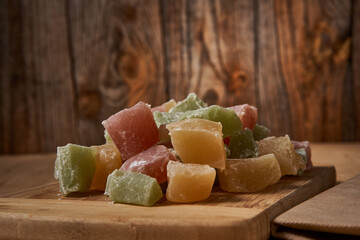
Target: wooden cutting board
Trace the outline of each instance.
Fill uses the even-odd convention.
[[[356,239],[360,239],[360,173],[359,175],[337,185],[298,205],[275,218],[272,223],[272,232],[273,236],[283,239]]]
[[[260,192],[249,194],[238,194],[221,191],[219,187],[215,187],[211,195],[207,200],[193,204],[174,204],[163,199],[153,207],[146,207],[123,204],[113,204],[101,192],[93,192],[85,194],[76,194],[70,197],[62,197],[59,193],[58,183],[53,183],[6,196],[0,199],[0,239],[124,239],[262,239],[267,239],[270,235],[270,221],[280,214],[294,206],[331,187],[336,183],[335,167],[316,167],[301,177],[285,176],[277,184],[268,187]]]

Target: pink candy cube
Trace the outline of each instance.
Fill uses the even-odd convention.
[[[111,116],[106,120],[102,122],[103,126],[105,127],[112,139],[114,143],[119,150],[123,161],[125,161],[135,155],[147,149],[152,146],[158,142],[159,134],[158,129],[154,120],[153,115],[149,106],[142,102],[140,102],[128,109],[125,109]]]
[[[170,160],[177,160],[174,154],[168,150],[165,146],[161,145],[155,145],[150,148],[132,157],[125,162],[120,169],[124,171],[140,172],[141,173],[157,179],[158,183],[160,184],[167,181],[167,165]]]
[[[231,109],[235,111],[235,112],[239,117],[243,125],[244,130],[246,128],[252,129],[255,127],[257,120],[257,116],[258,116],[257,112],[257,108],[256,108],[253,106],[246,104],[241,104],[243,105],[238,105],[230,107],[227,108],[230,109]]]

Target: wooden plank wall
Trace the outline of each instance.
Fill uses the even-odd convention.
[[[275,0],[235,0],[231,1],[211,0],[182,0],[178,1],[158,0],[3,0],[0,4],[0,70],[1,76],[0,95],[0,153],[54,152],[57,146],[70,142],[87,145],[100,144],[104,141],[101,121],[110,115],[141,100],[156,106],[171,98],[180,100],[190,92],[195,92],[210,104],[231,105],[247,103],[257,106],[259,113],[259,122],[271,128],[273,135],[289,134],[293,139],[317,141],[360,141],[360,1],[342,0],[305,0],[297,1]]]

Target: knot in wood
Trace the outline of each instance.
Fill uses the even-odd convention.
[[[139,59],[135,55],[130,52],[126,52],[119,60],[119,68],[121,75],[127,79],[133,79],[137,77],[138,76],[139,66]]]
[[[100,108],[101,104],[101,100],[99,92],[95,91],[89,91],[83,93],[79,95],[78,102],[78,108],[79,114],[80,116],[88,118],[92,118],[98,115]]]
[[[137,16],[136,12],[136,8],[135,7],[128,4],[124,5],[119,9],[121,9],[120,13],[121,19],[125,22],[131,22],[135,20]]]
[[[325,22],[322,21],[318,23],[318,24],[313,31],[313,39],[312,48],[313,58],[316,64],[322,67],[330,57],[333,53],[333,45],[336,39],[336,34],[334,29]]]
[[[228,90],[235,92],[239,92],[246,87],[249,83],[249,78],[246,72],[242,70],[237,70],[232,73],[228,88],[230,89]]]

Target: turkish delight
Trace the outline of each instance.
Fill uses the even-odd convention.
[[[258,118],[257,109],[256,107],[246,104],[241,104],[243,105],[238,105],[226,108],[229,109],[231,109],[235,111],[235,112],[239,117],[243,125],[244,130],[246,128],[253,129],[255,126],[257,122],[257,116]]]
[[[226,159],[226,168],[223,170],[217,170],[221,189],[230,192],[252,192],[259,191],[270,185],[275,184],[279,180],[281,176],[281,172],[279,164],[274,154],[269,154],[256,158],[234,159]]]
[[[172,202],[183,203],[187,203],[200,201],[208,198],[211,192],[214,182],[216,174],[215,169],[207,165],[195,164],[187,164],[179,162],[173,161],[169,161],[167,168],[168,182],[168,186],[166,192],[166,199]]]
[[[253,132],[253,136],[256,141],[259,141],[263,139],[268,137],[270,133],[270,131],[267,127],[257,124],[256,124],[252,131]]]
[[[162,145],[154,145],[154,146],[134,156],[129,159],[122,165],[120,169],[124,171],[141,172],[139,173],[145,174],[156,179],[159,184],[166,182],[167,178],[167,165],[170,160],[176,160],[175,155],[166,147]]]
[[[288,135],[281,137],[269,137],[257,142],[259,155],[260,156],[267,154],[273,153],[279,162],[280,167],[282,176],[285,175],[297,175],[299,170],[304,171],[306,168],[305,164],[301,156],[300,156],[295,152],[294,147]]]
[[[151,108],[152,113],[153,112],[157,111],[162,112],[167,112],[173,107],[176,105],[176,101],[173,99],[172,99],[167,102],[166,102],[159,106]]]
[[[106,143],[111,144],[113,144],[113,140],[112,140],[110,135],[109,134],[105,128],[104,132],[104,136]]]
[[[106,183],[108,175],[110,174],[116,169],[120,168],[122,164],[122,160],[120,154],[120,153],[117,148],[114,144],[105,144],[103,145],[97,146],[93,146],[96,150],[96,170],[94,176],[92,180],[91,188],[103,191],[105,190]]]
[[[156,179],[140,173],[136,172],[128,172],[120,170],[114,170],[108,177],[106,187],[105,194],[109,196],[110,200],[120,203],[127,203],[148,206],[154,205],[157,201],[161,199],[163,195],[161,188]]]
[[[291,142],[293,143],[295,150],[299,149],[305,149],[306,155],[306,170],[310,170],[313,166],[311,158],[311,150],[309,141],[296,141],[292,140]],[[300,151],[302,150],[298,150]]]
[[[220,123],[202,119],[193,118],[191,119],[187,119],[166,125],[170,132],[171,140],[173,146],[180,158],[185,163],[190,163],[207,164],[212,167],[221,169],[225,168],[225,163],[226,155],[222,135],[222,126]]]
[[[187,97],[187,98],[182,101],[178,102],[175,106],[170,109],[169,112],[173,113],[176,112],[184,112],[192,110],[196,110],[198,109],[207,107],[207,104],[202,100],[194,93],[190,93]]]
[[[242,130],[242,124],[240,119],[233,110],[224,108],[216,105],[212,105],[212,106],[184,112],[177,112],[173,113],[169,112],[154,112],[154,118],[157,126],[169,124],[173,122],[177,122],[186,119],[197,118],[210,120],[216,122],[220,122],[222,125],[222,131],[225,137],[230,136],[237,131]]]
[[[142,102],[140,102],[129,109],[125,109],[113,115],[106,120],[102,122],[102,123],[111,137],[112,140],[119,150],[123,161],[125,161],[131,157],[145,150],[158,142],[158,138],[159,134],[158,129],[154,121],[153,115],[148,105]]]
[[[209,197],[216,178],[222,190],[232,192],[252,192],[259,191],[275,183],[284,175],[299,175],[307,168],[311,167],[311,154],[308,142],[291,141],[287,135],[279,138],[269,137],[270,130],[264,126],[257,124],[257,109],[250,105],[244,104],[226,108],[215,105],[209,106],[194,93],[190,93],[185,99],[177,103],[172,99],[159,106],[152,108],[148,104],[141,102],[129,108],[118,112],[102,122],[105,129],[104,134],[106,145],[87,147],[71,144],[58,148],[54,175],[59,181],[61,192],[65,196],[73,192],[86,192],[92,189],[104,191],[112,201],[148,206],[153,205],[162,198],[164,191],[169,202],[186,203],[201,201]]]
[[[55,169],[54,174],[55,178],[59,180],[60,189],[63,195],[67,195],[72,192],[86,192],[90,190],[91,185],[93,177],[95,173],[96,167],[96,151],[94,148],[81,146],[69,143],[65,146],[59,147],[57,149],[57,157],[55,163]]]
[[[230,154],[230,158],[249,158],[256,157],[258,154],[256,141],[254,140],[253,135],[251,130],[246,128],[242,131],[237,132],[232,136],[231,136],[229,144]]]

